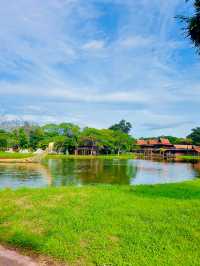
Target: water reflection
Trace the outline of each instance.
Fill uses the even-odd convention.
[[[195,168],[197,175],[198,173],[198,177],[200,177],[200,162],[193,164],[194,170]]]
[[[131,164],[127,164],[127,160],[112,160],[114,161],[106,160],[85,160],[80,160],[48,160],[48,166],[51,170],[53,178],[53,185],[58,186],[63,185],[61,186],[72,185],[82,185],[99,183],[110,184],[129,184],[131,179],[136,173],[136,167]]]
[[[48,186],[52,185],[52,178],[50,169],[41,164],[34,164],[30,163],[26,164],[24,163],[10,164],[7,163],[3,164],[1,162],[0,167],[0,188],[7,188],[11,187],[14,188],[23,186],[28,187],[41,187]]]
[[[180,182],[192,179],[193,179],[199,176],[193,165],[189,163],[182,163],[164,162],[160,162],[144,160],[138,160],[133,162],[133,163],[137,165],[137,173],[135,177],[131,180],[131,184],[160,184],[169,183]]]
[[[0,188],[11,187],[15,188],[20,186],[33,187],[56,186],[62,186],[75,185],[80,186],[90,184],[95,184],[99,183],[106,184],[117,184],[124,185],[129,184],[133,185],[138,184],[147,184],[166,183],[179,182],[190,179],[193,179],[200,176],[200,163],[195,164],[187,163],[170,163],[150,161],[140,160],[103,160],[99,159],[85,160],[66,160],[58,159],[60,160],[51,159],[41,164],[0,164]]]

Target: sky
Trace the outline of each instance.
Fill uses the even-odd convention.
[[[106,128],[122,119],[130,121],[133,125],[132,134],[137,137],[166,135],[187,136],[192,128],[200,126],[200,59],[189,40],[185,38],[182,26],[174,16],[181,14],[187,14],[192,12],[191,2],[186,4],[184,0],[91,0],[8,0],[1,1],[0,18],[0,120],[13,120],[17,119],[31,121],[40,124],[49,123],[70,122],[78,124],[82,127],[87,126],[101,128]]]

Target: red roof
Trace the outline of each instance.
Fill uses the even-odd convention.
[[[140,145],[160,145],[158,144],[167,145],[171,145],[171,144],[168,139],[162,138],[158,139],[151,139],[145,140],[141,139],[137,141],[137,144]]]
[[[148,142],[149,145],[154,145],[159,144],[159,141],[155,139],[152,139],[148,140]]]
[[[160,138],[160,140],[161,144],[166,145],[171,145],[170,141],[168,139],[164,138]]]
[[[147,141],[140,139],[142,140],[137,140],[137,144],[140,145],[146,145],[147,143]]]
[[[200,146],[194,146],[194,150],[198,152],[199,154],[200,152]]]

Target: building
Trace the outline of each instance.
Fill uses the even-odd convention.
[[[75,155],[90,155],[94,156],[99,154],[99,149],[95,141],[91,140],[87,138],[85,138],[84,140],[83,138],[82,144],[75,149]]]
[[[98,155],[99,151],[98,153],[98,148],[95,146],[80,146],[76,148],[75,151],[75,155],[90,155],[94,156]]]
[[[142,149],[155,149],[168,148],[172,148],[173,146],[168,139],[164,138],[161,138],[157,139],[152,139],[144,140],[142,139],[137,141],[137,146],[138,146]]]
[[[137,141],[137,148],[134,152],[138,153],[145,156],[152,157],[156,157],[169,158],[184,155],[200,156],[200,148],[199,146],[191,145],[177,145],[171,144],[169,140],[165,138],[159,138],[157,139],[148,139],[146,140],[142,139]]]

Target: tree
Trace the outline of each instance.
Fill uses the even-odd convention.
[[[19,147],[23,149],[29,148],[28,147],[28,138],[25,132],[24,128],[20,128],[19,131],[18,135],[19,141]]]
[[[162,136],[164,135],[158,137],[160,140],[160,138],[164,138],[168,139],[171,144],[175,144],[179,145],[177,144],[184,145],[190,145],[192,142],[193,141],[189,138],[182,138],[171,136],[164,136],[166,135]]]
[[[49,137],[53,137],[58,135],[58,125],[54,124],[47,124],[42,127],[42,128],[44,132],[45,135]]]
[[[121,153],[126,152],[130,152],[132,150],[133,144],[133,138],[131,137],[127,134],[120,131],[114,131],[114,138],[115,148],[118,155]]]
[[[131,123],[126,121],[124,119],[122,120],[118,123],[111,126],[109,129],[115,131],[120,131],[127,134],[130,133],[131,128],[132,130],[132,125]]]
[[[199,127],[192,129],[192,133],[186,137],[192,139],[192,143],[195,145],[200,145],[200,127]]]
[[[195,12],[192,16],[188,17],[182,16],[178,16],[178,17],[182,22],[186,23],[186,36],[190,38],[194,45],[197,49],[198,53],[200,53],[200,0],[194,0],[194,4]],[[190,0],[186,0],[187,3]]]
[[[0,129],[0,150],[5,150],[8,146],[8,142],[10,138],[10,134],[4,130],[2,129]]]
[[[39,127],[34,127],[36,128],[32,128],[30,132],[29,138],[30,140],[29,139],[30,143],[30,147],[34,150],[38,148],[39,148],[39,143],[43,140],[44,134],[44,133],[43,129]]]
[[[82,145],[85,146],[93,146],[91,147],[99,146],[100,133],[98,129],[93,128],[85,127],[81,133],[80,136],[79,141],[79,145],[82,146]]]
[[[0,150],[5,150],[6,149],[8,144],[7,141],[6,137],[4,136],[0,136]]]

